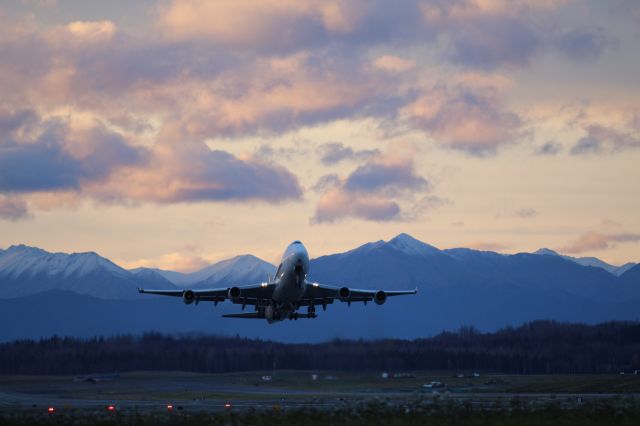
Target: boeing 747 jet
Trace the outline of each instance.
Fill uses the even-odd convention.
[[[223,317],[234,318],[265,319],[270,323],[287,319],[294,320],[301,318],[316,318],[316,306],[322,306],[323,310],[335,300],[349,304],[353,302],[367,302],[372,301],[379,305],[384,304],[389,296],[416,294],[418,290],[371,290],[329,286],[306,281],[310,263],[307,250],[300,241],[295,241],[286,248],[273,280],[269,282],[249,286],[196,290],[157,290],[139,289],[140,293],[168,296],[181,297],[186,305],[203,301],[213,301],[215,305],[228,299],[233,303],[242,305],[242,311],[247,305],[254,306],[254,312],[247,312],[223,315]],[[307,307],[307,313],[298,312],[298,308]]]

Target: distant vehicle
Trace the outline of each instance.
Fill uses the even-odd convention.
[[[268,375],[263,375],[261,379],[263,380],[261,381],[272,381],[272,376]]]
[[[112,373],[114,374],[98,375],[89,375],[77,376],[74,378],[74,382],[87,382],[95,384],[105,381],[113,381],[120,378],[119,373]]]
[[[439,388],[444,387],[444,384],[442,382],[438,381],[432,381],[428,384],[423,385],[423,388],[429,388],[427,389],[435,388]]]
[[[301,318],[316,318],[316,306],[322,306],[323,310],[336,299],[349,305],[353,302],[367,302],[372,301],[379,305],[384,304],[389,296],[416,294],[417,288],[413,290],[379,290],[353,289],[346,287],[336,287],[308,282],[306,278],[309,271],[309,257],[306,249],[300,241],[294,241],[285,250],[273,280],[260,284],[247,286],[197,290],[150,290],[139,288],[139,292],[167,296],[182,297],[184,304],[197,304],[201,301],[213,301],[215,305],[228,299],[233,303],[242,305],[242,310],[248,305],[255,306],[255,312],[222,315],[223,317],[232,318],[265,319],[270,323],[287,319],[294,320]],[[307,313],[296,312],[302,306],[307,306]]]

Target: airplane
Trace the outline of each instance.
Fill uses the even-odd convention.
[[[221,315],[226,318],[266,319],[269,324],[287,319],[316,318],[316,306],[321,306],[325,312],[328,305],[335,300],[345,302],[350,306],[352,302],[362,302],[366,305],[370,300],[379,305],[384,304],[389,296],[417,294],[417,287],[413,290],[373,290],[328,286],[306,280],[310,265],[308,253],[301,241],[295,241],[286,248],[273,279],[260,284],[237,287],[195,290],[151,290],[139,288],[139,293],[178,297],[182,298],[185,304],[197,304],[202,301],[213,301],[216,307],[218,303],[229,299],[232,303],[242,305],[242,311],[248,305],[254,306],[254,312],[240,313]],[[307,307],[307,313],[298,312],[298,308]]]

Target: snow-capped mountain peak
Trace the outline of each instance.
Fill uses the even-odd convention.
[[[401,233],[387,242],[387,245],[392,247],[407,254],[420,256],[427,255],[439,252],[440,250],[435,247],[418,240],[405,233]]]
[[[595,257],[574,257],[566,255],[563,255],[553,250],[546,248],[540,248],[532,254],[557,256],[562,258],[579,264],[583,266],[587,266],[600,268],[614,275],[619,276],[635,265],[635,263],[630,263],[620,266],[611,265]]]
[[[536,251],[532,254],[542,255],[559,256],[560,256],[557,252],[548,248],[541,248]]]
[[[64,277],[75,276],[85,276],[99,269],[103,269],[121,276],[127,275],[126,271],[104,258],[93,252],[67,254],[63,253],[51,253],[38,248],[22,245],[15,245],[0,254],[0,275],[5,275],[13,278],[26,277],[32,278],[43,274],[50,276],[59,275]]]

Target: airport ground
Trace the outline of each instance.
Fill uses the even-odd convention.
[[[380,372],[357,373],[297,371],[277,371],[224,374],[203,374],[179,372],[138,372],[109,376],[0,376],[0,424],[280,424],[446,424],[475,425],[492,424],[519,425],[556,424],[607,425],[611,424],[640,425],[640,375],[509,375],[466,372],[454,375],[449,372],[416,372],[408,373]]]

